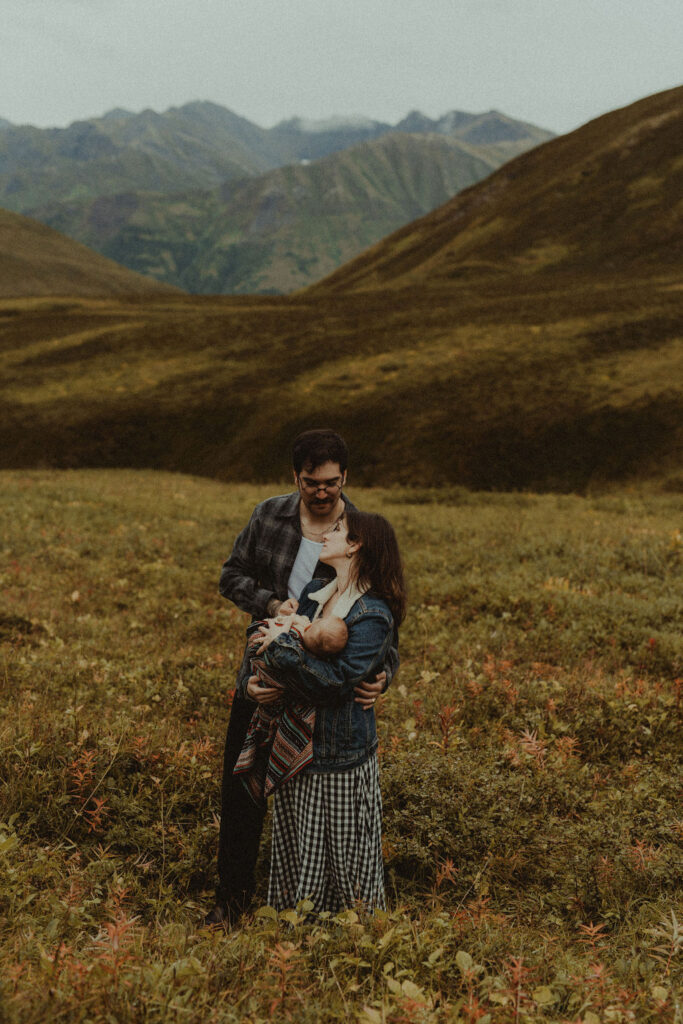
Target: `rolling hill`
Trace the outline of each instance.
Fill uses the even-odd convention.
[[[345,434],[353,450],[353,482],[379,485],[401,481],[433,501],[432,486],[447,483],[477,488],[583,490],[619,480],[655,477],[671,489],[683,486],[680,470],[683,439],[683,300],[680,241],[671,235],[680,213],[680,150],[676,151],[683,90],[674,90],[613,113],[521,157],[442,208],[397,233],[314,288],[288,297],[176,297],[126,305],[63,302],[46,308],[0,304],[0,458],[4,466],[115,466],[167,468],[231,480],[273,480],[281,475],[292,436],[305,427],[328,424]]]
[[[455,280],[505,274],[526,276],[552,272],[620,273],[629,269],[646,271],[680,270],[683,254],[683,86],[648,98],[598,119],[568,135],[556,139],[509,162],[482,184],[470,189],[422,219],[403,228],[320,284],[321,290],[414,285],[447,285]]]
[[[8,211],[0,210],[0,298],[63,296],[90,298],[135,297],[140,298],[173,293],[175,289],[133,272],[92,251],[41,223]]]

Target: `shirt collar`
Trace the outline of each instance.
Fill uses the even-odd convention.
[[[352,582],[340,596],[334,608],[334,615],[341,618],[346,618],[355,602],[370,589],[368,585],[360,586]],[[325,604],[334,594],[338,588],[338,581],[336,577],[318,591],[310,592],[308,597],[319,605],[313,620],[319,617]]]

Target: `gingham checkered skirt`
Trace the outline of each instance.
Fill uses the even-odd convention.
[[[334,912],[361,904],[369,910],[385,907],[384,882],[381,841],[381,799],[377,758],[374,754],[360,766],[345,772],[331,773],[301,773],[286,783],[274,795],[272,845],[268,903],[278,910],[293,908],[303,899],[311,899],[315,912],[328,911]]]

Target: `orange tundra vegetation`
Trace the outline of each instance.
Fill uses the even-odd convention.
[[[246,617],[220,603],[215,580],[226,550],[249,510],[274,485],[232,484],[169,473],[125,470],[19,470],[0,473],[0,544],[7,557],[0,571],[0,862],[0,1005],[7,1024],[61,1019],[82,1023],[184,1020],[193,1024],[280,1021],[440,1024],[444,1022],[676,1024],[681,987],[681,677],[679,500],[671,494],[624,488],[602,496],[477,493],[451,489],[350,487],[352,500],[391,518],[404,551],[411,603],[401,635],[402,666],[378,715],[389,909],[370,917],[357,910],[311,918],[307,902],[280,914],[264,905],[228,935],[199,927],[213,884],[222,741]],[[268,844],[259,871],[259,898],[265,900]]]

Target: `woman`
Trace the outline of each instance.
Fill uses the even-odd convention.
[[[405,588],[398,546],[392,526],[381,516],[349,509],[324,538],[320,559],[337,571],[333,581],[312,580],[302,591],[298,611],[312,620],[333,615],[344,619],[349,633],[345,649],[325,661],[306,650],[297,632],[284,632],[275,622],[262,629],[264,660],[294,700],[316,705],[312,763],[275,793],[269,903],[278,909],[295,907],[302,899],[312,899],[315,911],[336,911],[360,902],[369,909],[385,906],[381,840],[381,803],[376,752],[377,740],[374,710],[367,711],[354,701],[354,687],[380,668],[405,613]],[[250,684],[248,694],[255,700],[269,699],[257,685]]]

